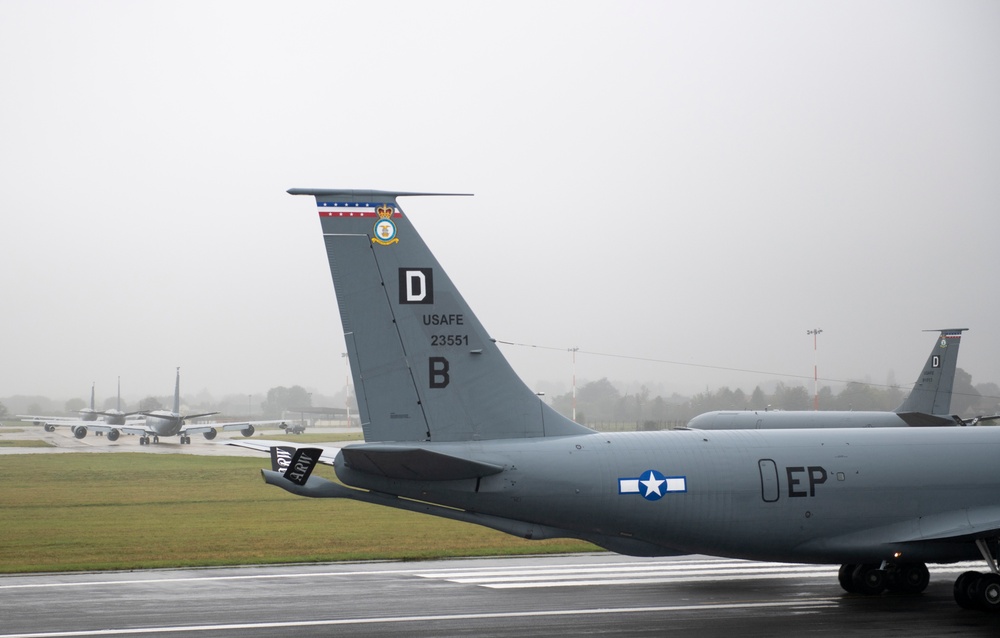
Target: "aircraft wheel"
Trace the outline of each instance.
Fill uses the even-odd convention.
[[[977,607],[985,611],[994,612],[1000,611],[1000,574],[992,573],[988,573],[983,575],[973,583],[969,590],[973,600]]]
[[[158,444],[159,443],[159,439],[158,435],[156,436],[154,436],[152,441],[154,444]]]
[[[973,595],[972,586],[982,577],[981,573],[974,571],[968,571],[963,573],[956,579],[953,589],[953,594],[957,604],[964,609],[974,609],[976,606]]]
[[[861,564],[856,567],[852,575],[852,579],[856,592],[865,595],[879,595],[885,588],[885,572],[879,568],[881,566],[874,564]]]
[[[853,573],[857,566],[853,564],[842,564],[838,573],[838,579],[841,586],[847,593],[856,593],[857,590],[853,582]]]
[[[887,580],[887,586],[891,591],[895,591],[906,594],[918,594],[924,591],[929,583],[929,571],[924,563],[905,563],[897,565],[893,568]]]

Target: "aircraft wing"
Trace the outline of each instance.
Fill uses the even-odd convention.
[[[275,449],[280,450],[290,458],[296,450],[307,447],[293,445],[283,441],[276,441],[261,439],[249,441],[237,439],[226,441],[225,445],[241,447],[272,455],[272,468],[276,471],[282,466],[279,462],[278,467],[274,467]],[[336,457],[343,448],[331,446],[318,446],[314,445],[308,447],[322,450],[317,462],[333,467]]]
[[[37,425],[50,424],[56,425],[55,424],[74,421],[79,421],[78,417],[51,416],[31,415],[15,415],[20,421],[31,422]]]
[[[40,420],[28,418],[23,418],[22,421],[29,421],[36,425],[40,425],[49,430],[59,427],[67,427],[71,428],[84,427],[89,431],[106,433],[114,429],[124,430],[122,426],[110,425],[103,421],[86,421],[78,419]]]
[[[182,428],[181,434],[203,433],[213,429],[220,429],[224,431],[239,431],[246,437],[252,436],[257,428],[261,428],[268,429],[272,427],[283,429],[287,428],[288,420],[276,419],[274,420],[246,421],[239,422],[209,423],[195,424]]]
[[[961,541],[996,536],[1000,528],[1000,505],[962,510],[946,513],[922,517],[919,522],[920,532],[918,537],[911,540],[926,541]]]

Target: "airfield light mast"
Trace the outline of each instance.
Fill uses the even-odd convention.
[[[812,335],[814,338],[814,410],[818,410],[818,365],[817,342],[817,338],[818,334],[822,333],[823,329],[813,329],[811,330],[807,330],[807,335]]]

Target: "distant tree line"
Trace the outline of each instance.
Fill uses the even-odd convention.
[[[341,406],[345,404],[344,395],[334,396],[314,395],[301,386],[295,385],[290,387],[278,386],[268,390],[265,397],[261,395],[228,395],[219,401],[204,392],[197,395],[181,396],[182,412],[204,412],[219,411],[221,418],[273,419],[283,417],[285,413],[314,406],[314,398],[320,401],[320,405]],[[14,396],[7,399],[14,407],[10,410],[0,402],[0,418],[9,418],[16,414],[63,416],[74,416],[81,410],[89,407],[89,402],[81,398],[73,398],[59,404],[44,396]],[[142,412],[173,409],[173,395],[157,396],[150,395],[137,402],[120,401],[120,409],[126,412]],[[96,405],[97,410],[118,409],[118,397],[109,397]],[[353,412],[358,410],[351,396],[350,401]]]
[[[758,385],[752,392],[726,387],[686,397],[675,394],[669,397],[653,396],[645,385],[639,391],[622,394],[606,377],[583,385],[577,389],[576,406],[577,421],[584,424],[635,423],[639,429],[659,429],[682,426],[693,417],[706,412],[721,410],[812,410],[814,406],[813,392],[802,385],[791,386],[779,381],[771,392],[766,392]],[[863,410],[892,411],[901,404],[908,391],[896,386],[879,386],[851,381],[836,395],[829,386],[820,387],[817,400],[821,410]],[[1000,387],[992,383],[973,386],[971,375],[958,368],[953,389],[951,413],[966,417],[1000,414]],[[571,392],[551,398],[551,405],[562,414],[572,418],[574,402]]]

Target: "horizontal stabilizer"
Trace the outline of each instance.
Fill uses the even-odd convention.
[[[503,467],[495,464],[458,457],[418,447],[378,444],[346,447],[341,451],[347,466],[356,471],[397,479],[437,481],[468,479],[491,475],[503,471]]]
[[[920,412],[902,412],[897,414],[908,426],[915,427],[929,427],[952,426],[960,424],[960,420],[956,421],[953,417],[938,416]]]

